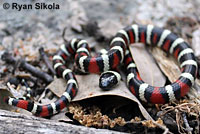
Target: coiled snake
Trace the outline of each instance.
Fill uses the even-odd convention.
[[[138,25],[134,24],[123,29],[117,32],[110,44],[110,49],[108,52],[92,57],[90,54],[90,49],[88,45],[87,41],[79,39],[72,39],[69,43],[65,45],[61,45],[60,49],[56,55],[53,58],[54,69],[56,70],[58,76],[64,78],[67,82],[67,86],[65,91],[59,99],[53,103],[45,105],[38,105],[34,103],[9,97],[6,101],[9,105],[13,105],[27,110],[38,116],[49,116],[54,114],[65,108],[68,103],[74,98],[77,93],[78,89],[78,85],[77,81],[73,72],[65,66],[65,61],[72,56],[75,56],[75,62],[79,69],[83,72],[95,73],[104,72],[101,79],[105,80],[108,79],[107,84],[101,84],[102,89],[113,84],[109,82],[117,83],[120,79],[118,74],[112,71],[107,71],[115,69],[122,64],[125,66],[126,70],[127,81],[126,82],[129,89],[133,94],[141,100],[145,102],[158,104],[159,103],[163,104],[178,99],[186,94],[194,83],[197,73],[198,66],[194,55],[193,51],[185,41],[170,31],[159,28],[152,25]],[[172,54],[178,61],[180,63],[181,73],[180,77],[173,83],[169,85],[162,87],[154,87],[144,82],[140,77],[139,73],[129,50],[128,44],[139,42],[146,44],[159,47],[166,52]]]

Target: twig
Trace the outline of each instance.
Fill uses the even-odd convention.
[[[190,127],[185,113],[182,113],[183,120],[186,128],[186,131],[189,133],[187,134],[192,134],[193,128]]]
[[[39,52],[41,56],[41,57],[45,63],[46,65],[53,75],[57,74],[56,73],[54,69],[53,69],[51,64],[50,63],[48,58],[45,52],[44,53],[44,49],[42,46],[39,50]]]
[[[67,27],[66,26],[63,30],[62,37],[65,43],[68,42],[66,38],[65,40],[65,35]]]
[[[16,77],[20,79],[25,79],[23,80],[34,82],[32,83],[37,84],[37,78],[32,76],[31,75],[31,74],[26,73],[24,74],[17,74]]]
[[[1,58],[4,62],[5,61],[10,64],[16,64],[17,61],[16,61],[12,55],[8,52],[4,52]]]
[[[171,133],[167,127],[156,122],[157,121],[152,120],[153,124],[154,124],[160,128],[164,130],[163,134],[174,134],[172,133]]]
[[[182,133],[181,130],[185,132],[186,130],[188,134],[189,133],[192,134],[193,128],[190,127],[188,122],[186,114],[193,116],[195,116],[199,122],[198,117],[199,119],[199,113],[200,109],[199,100],[197,98],[193,100],[191,100],[191,102],[174,103],[175,106],[171,106],[163,105],[163,107],[161,107],[161,110],[165,112],[165,114],[171,111],[175,111],[176,115],[176,121],[178,128],[179,133]],[[196,132],[200,132],[197,130],[200,128],[197,128]],[[185,125],[184,127],[182,126]]]
[[[53,81],[53,77],[46,73],[41,71],[35,67],[28,63],[24,60],[22,60],[20,66],[21,67],[26,70],[28,71],[39,78],[43,79],[45,82],[49,83]]]
[[[35,67],[28,63],[24,60],[19,60],[18,66],[26,70],[34,75],[39,78],[40,78],[46,82],[49,83],[53,81],[53,77],[46,73],[41,71]],[[16,65],[17,63],[17,61],[10,53],[6,52],[2,55],[2,60],[8,63]]]
[[[200,124],[199,119],[197,119],[197,132],[200,132],[200,128],[199,130]]]

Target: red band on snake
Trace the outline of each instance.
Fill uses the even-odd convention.
[[[76,39],[72,39],[68,44],[61,46],[57,54],[53,58],[54,69],[56,70],[58,76],[63,78],[67,81],[67,85],[66,89],[64,93],[56,102],[46,105],[36,105],[35,103],[29,102],[25,100],[20,100],[12,98],[8,98],[6,101],[8,104],[16,106],[27,110],[38,116],[49,116],[54,114],[58,112],[64,108],[75,96],[78,90],[78,83],[73,72],[65,66],[65,62],[72,56],[75,56],[75,62],[78,67],[82,72],[97,73],[104,72],[110,70],[116,69],[119,65],[123,65],[126,67],[127,85],[131,92],[142,101],[149,103],[161,104],[165,103],[179,99],[185,95],[189,90],[194,83],[197,73],[197,68],[198,68],[193,51],[185,41],[170,31],[159,28],[152,25],[138,25],[134,24],[125,28],[117,33],[113,39],[110,44],[110,50],[106,53],[93,57],[90,54],[90,50],[88,44],[85,40]],[[173,55],[178,61],[180,63],[181,73],[180,77],[173,83],[169,85],[162,87],[154,87],[144,82],[140,77],[135,63],[132,57],[128,46],[131,44],[139,42],[149,45],[156,46],[160,47],[164,51]]]

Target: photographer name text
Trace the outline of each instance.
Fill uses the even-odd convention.
[[[34,9],[39,10],[46,10],[50,9],[51,10],[60,9],[60,5],[55,3],[49,3],[51,4],[47,3],[49,4],[45,3],[42,3],[28,4],[10,3],[11,4],[7,3],[4,3],[3,8],[6,9],[10,9],[19,11],[24,10],[30,10]]]

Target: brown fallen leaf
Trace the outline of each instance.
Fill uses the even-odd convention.
[[[200,26],[198,29],[193,32],[192,44],[191,44],[193,49],[194,49],[195,56],[200,57]]]
[[[12,96],[12,94],[8,91],[6,87],[0,87],[0,109],[9,110],[13,110],[13,107],[9,105],[8,105],[4,102],[4,98],[8,96]]]
[[[126,83],[121,81],[118,86],[113,89],[114,90],[107,91],[103,91],[103,90],[99,88],[99,75],[95,74],[91,74],[87,75],[76,75],[77,80],[79,85],[79,90],[76,96],[72,101],[79,101],[90,98],[95,97],[108,95],[117,96],[123,97],[133,101],[137,103],[140,110],[145,119],[150,120],[152,120],[151,116],[148,113],[145,109],[141,104],[137,98],[132,94],[126,86],[125,84]],[[49,88],[53,93],[59,97],[62,95],[65,89],[66,85],[66,81],[62,79],[56,79],[46,88]]]
[[[179,68],[178,65],[178,64],[175,59],[171,56],[167,57],[167,54],[159,48],[155,47],[156,48],[153,48],[151,52],[153,56],[157,62],[160,68],[163,72],[168,78],[171,81],[169,82],[173,82],[178,79],[178,78],[180,74],[181,73]]]
[[[159,48],[156,47],[156,48],[151,49],[151,52],[153,56],[157,62],[160,68],[165,75],[166,75],[170,82],[173,82],[177,80],[181,73],[180,71],[178,62],[172,57],[174,56],[167,56],[167,54]],[[199,96],[200,88],[195,88],[198,86],[194,86],[189,90],[191,91],[187,94],[191,100],[192,99],[195,98]],[[200,80],[196,79],[195,84],[200,85]]]
[[[146,51],[145,46],[144,44],[140,43],[136,43],[132,45],[131,45],[130,49],[134,60],[135,60],[137,66],[142,79],[147,83],[153,86],[164,86],[164,85],[166,82],[166,78],[160,70],[158,66],[155,62],[155,61],[150,54]]]

